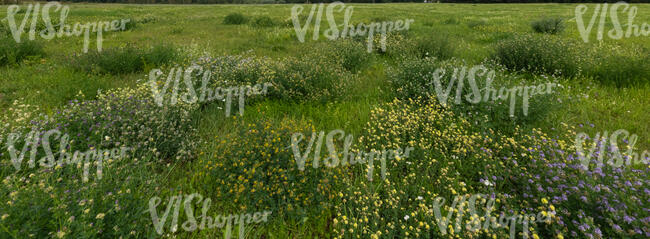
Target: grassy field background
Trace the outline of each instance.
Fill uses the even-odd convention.
[[[227,157],[248,157],[246,151],[259,150],[255,136],[243,137],[242,132],[269,124],[276,132],[259,138],[263,144],[265,137],[275,137],[288,124],[295,124],[297,128],[313,128],[316,132],[342,129],[353,135],[371,135],[370,125],[381,128],[376,107],[391,103],[396,97],[390,75],[409,59],[373,52],[360,68],[348,73],[355,79],[348,82],[346,96],[323,101],[263,99],[247,104],[243,117],[225,117],[222,104],[205,105],[185,117],[196,130],[196,150],[189,159],[177,160],[171,159],[149,160],[143,155],[138,163],[122,162],[104,172],[106,178],[99,182],[76,186],[72,182],[61,184],[56,179],[67,174],[44,176],[31,182],[20,181],[8,160],[3,161],[2,177],[6,179],[0,202],[12,201],[14,206],[2,206],[0,213],[10,215],[7,220],[0,221],[2,238],[57,237],[62,230],[65,237],[78,238],[157,237],[146,209],[151,196],[160,196],[166,206],[166,198],[179,192],[188,194],[196,192],[213,199],[213,208],[226,212],[248,211],[256,205],[255,198],[246,203],[228,200],[227,185],[213,186],[211,182],[228,182],[228,176],[211,170],[204,174],[204,168],[214,169],[221,162],[239,162]],[[0,68],[0,107],[8,119],[16,119],[9,109],[21,104],[39,107],[36,112],[53,115],[71,100],[95,100],[99,91],[137,86],[153,68],[168,69],[176,65],[186,66],[199,57],[207,55],[215,57],[233,55],[263,57],[280,62],[289,57],[300,58],[311,53],[336,53],[339,49],[322,36],[318,41],[299,42],[290,19],[292,5],[161,5],[71,4],[68,23],[131,18],[137,24],[127,31],[104,33],[104,51],[128,46],[143,50],[158,45],[176,50],[179,56],[161,65],[147,65],[133,72],[117,73],[96,73],[78,69],[79,62],[91,61],[81,56],[83,37],[56,38],[49,41],[39,40],[46,54]],[[642,64],[639,82],[622,86],[602,82],[589,75],[553,76],[536,72],[515,72],[512,82],[503,82],[504,85],[531,84],[550,79],[564,86],[546,102],[531,105],[532,109],[549,107],[548,112],[525,119],[480,124],[486,128],[473,130],[486,132],[488,128],[509,136],[516,126],[524,133],[537,129],[553,137],[566,134],[565,125],[593,135],[597,132],[625,129],[639,136],[638,149],[650,149],[650,83],[647,69],[650,38],[642,36],[617,40],[605,38],[601,43],[593,39],[588,43],[582,42],[574,17],[576,4],[348,4],[354,7],[353,23],[413,18],[415,22],[404,36],[410,39],[444,39],[452,58],[470,65],[485,63],[493,56],[498,44],[521,35],[542,36],[532,30],[530,23],[543,17],[565,18],[566,30],[552,39],[581,46],[569,55],[588,63],[599,63],[612,72],[622,64]],[[306,188],[294,185],[269,185],[275,189],[302,193],[317,185],[331,185],[332,194],[343,193],[344,197],[330,197],[319,203],[324,209],[311,212],[309,207],[300,208],[297,216],[276,207],[270,222],[247,228],[250,238],[367,238],[376,231],[386,231],[378,238],[437,237],[436,233],[403,228],[399,225],[363,223],[363,214],[350,209],[368,207],[362,202],[351,203],[348,190],[358,190],[376,201],[390,201],[393,196],[376,196],[393,187],[406,197],[414,198],[417,192],[432,192],[437,195],[448,195],[444,186],[430,185],[444,183],[442,171],[429,172],[431,182],[418,182],[414,185],[401,187],[398,180],[387,185],[379,183],[371,187],[362,181],[360,168],[338,169],[312,184],[298,178],[288,180]],[[563,233],[565,238],[587,238],[584,234],[570,236],[577,226],[540,226],[537,233],[544,238],[553,238]],[[225,230],[208,229],[191,233],[182,231],[168,237],[191,238],[221,238]],[[85,216],[80,199],[94,199],[97,205],[92,210],[109,214],[101,224],[92,216]],[[628,233],[616,234],[606,219],[596,219],[591,225],[608,229],[605,237],[643,238],[640,234]],[[122,211],[112,208],[107,192],[116,193],[128,190],[134,193],[123,199]],[[650,4],[637,4],[639,14],[634,19],[637,24],[650,23]],[[249,23],[238,25],[224,24],[224,18],[231,13],[240,13],[249,18]],[[349,218],[361,220],[357,237],[353,227],[341,226],[341,212]],[[641,193],[638,220],[648,216],[648,194]],[[264,15],[272,19],[272,26],[256,26],[253,22]],[[406,208],[417,207],[417,203],[397,196],[396,203]],[[647,192],[648,175],[647,166],[641,166],[640,180]],[[56,193],[29,186],[39,181],[55,188]],[[390,218],[382,223],[401,220],[405,215],[393,215],[383,212],[380,217]],[[455,169],[463,176],[476,165],[468,163]],[[84,195],[70,196],[63,192],[71,188],[83,190]],[[478,178],[456,179],[473,182],[467,188],[478,190]],[[494,192],[505,192],[512,182],[506,180]],[[617,56],[638,61],[622,63],[606,56]],[[447,164],[442,156],[422,156],[423,160],[438,159],[441,164]],[[647,221],[628,228],[639,228],[649,234]],[[475,238],[507,235],[505,230],[499,234],[486,233]],[[389,48],[399,44],[397,38],[389,38]],[[31,204],[40,206],[22,212],[16,211]],[[42,216],[39,220],[29,221],[30,214]],[[316,200],[307,195],[294,201]],[[1,7],[0,18],[6,17],[6,7]],[[67,195],[51,201],[49,195]],[[576,213],[578,209],[556,207]],[[588,5],[590,10],[586,18],[591,16],[594,5]],[[611,194],[626,194],[618,188]],[[19,200],[9,194],[19,192]],[[620,221],[619,216],[610,216],[611,220]],[[361,190],[375,187],[374,192]],[[24,178],[30,172],[20,172]],[[39,205],[39,199],[49,202]],[[342,13],[336,19],[342,22]]]

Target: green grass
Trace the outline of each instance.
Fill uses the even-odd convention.
[[[100,194],[110,190],[131,174],[135,176],[123,187],[141,191],[129,198],[129,209],[140,216],[136,237],[143,238],[156,236],[148,213],[143,213],[151,196],[156,195],[165,199],[179,190],[187,194],[198,192],[209,198],[218,198],[219,193],[198,186],[206,183],[196,176],[203,166],[202,161],[212,159],[207,155],[231,152],[215,149],[221,140],[228,140],[230,134],[246,130],[245,125],[266,122],[276,128],[290,121],[311,125],[316,131],[341,129],[357,138],[368,134],[368,126],[377,114],[372,110],[392,101],[396,97],[389,73],[403,62],[403,52],[391,53],[391,49],[404,49],[419,58],[429,56],[445,59],[454,58],[467,65],[481,64],[499,54],[503,55],[529,46],[524,42],[512,48],[498,46],[522,35],[553,40],[553,53],[541,54],[540,59],[529,60],[536,52],[519,52],[511,60],[512,70],[531,70],[513,73],[518,79],[502,83],[508,85],[542,81],[557,68],[570,67],[571,74],[558,76],[557,81],[564,86],[557,97],[543,103],[554,106],[532,120],[524,120],[496,122],[495,130],[505,129],[516,123],[525,131],[536,127],[553,136],[564,134],[563,123],[593,135],[597,132],[625,129],[639,136],[638,149],[650,149],[650,89],[647,56],[635,52],[647,52],[650,38],[636,37],[583,44],[574,20],[564,20],[565,29],[550,36],[540,36],[531,27],[531,23],[545,16],[572,19],[576,4],[354,4],[353,23],[413,18],[414,22],[402,41],[388,42],[388,53],[365,53],[366,42],[331,42],[322,36],[318,41],[311,40],[312,33],[306,33],[306,43],[300,43],[292,26],[285,26],[291,14],[291,5],[135,5],[113,4],[71,4],[68,23],[129,18],[138,23],[126,31],[104,33],[103,52],[80,57],[84,39],[77,37],[56,38],[49,41],[40,40],[45,54],[36,59],[26,56],[0,68],[0,117],[6,114],[15,102],[38,106],[41,112],[51,115],[71,100],[94,100],[98,91],[136,86],[140,79],[146,79],[149,70],[158,66],[187,65],[187,60],[193,60],[206,54],[216,56],[241,54],[270,57],[274,61],[283,62],[292,56],[305,65],[296,68],[295,72],[304,72],[318,64],[302,60],[305,55],[331,56],[341,60],[326,59],[350,76],[347,89],[343,96],[314,100],[297,100],[291,97],[260,100],[246,106],[244,116],[226,117],[220,104],[204,105],[190,120],[197,131],[197,157],[192,160],[169,161],[172,163],[139,163],[119,174],[106,180],[91,194],[95,201],[101,201]],[[309,215],[302,221],[277,218],[251,229],[250,238],[328,238],[336,236],[330,224],[338,208],[331,207],[322,215]],[[224,233],[216,229],[191,233],[179,232],[179,238],[214,238]],[[650,21],[650,4],[637,4],[639,13],[634,21],[638,24]],[[362,179],[351,177],[347,184],[336,190],[344,192],[350,187],[382,187],[378,184],[369,186],[361,183]],[[239,205],[229,200],[213,201],[213,209],[231,209]],[[577,42],[581,50],[568,54],[561,48],[565,42]],[[470,165],[459,165],[457,170],[467,175],[477,171]],[[167,48],[151,48],[162,44],[176,48],[182,57]],[[89,228],[80,222],[73,228],[78,233]],[[39,224],[56,223],[40,221],[30,225],[30,230],[39,230]],[[562,56],[565,64],[555,65],[555,56]],[[433,182],[418,182],[429,191]],[[0,10],[0,19],[5,17],[6,9],[4,5]],[[70,215],[56,215],[57,219],[65,221]],[[538,51],[543,51],[545,44],[537,42]],[[408,190],[419,191],[418,185],[410,185]],[[0,228],[0,238],[10,234]],[[426,151],[433,158],[445,156]],[[336,14],[337,22],[342,22],[343,14]],[[126,211],[113,212],[118,219]],[[323,92],[317,88],[313,88],[314,95]],[[397,220],[404,215],[389,215]],[[77,56],[81,63],[69,60]],[[94,37],[89,48],[95,49]],[[39,236],[52,236],[43,231]],[[595,126],[579,128],[579,124]],[[8,196],[0,195],[3,203]],[[48,225],[48,230],[58,226]]]

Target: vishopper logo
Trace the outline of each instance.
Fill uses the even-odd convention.
[[[448,72],[443,68],[437,69],[432,75],[433,80],[426,85],[432,86],[440,103],[444,106],[448,105],[448,100],[454,84],[458,85],[457,86],[454,103],[458,105],[463,101],[464,80],[467,79],[472,93],[464,95],[467,102],[474,104],[485,102],[501,100],[509,100],[509,115],[514,118],[517,96],[521,97],[523,114],[528,116],[529,98],[535,95],[551,94],[552,88],[556,84],[552,83],[541,84],[537,86],[518,86],[508,89],[502,86],[498,91],[491,86],[496,74],[494,70],[490,70],[482,65],[478,65],[468,69],[467,67],[454,68],[453,72]],[[479,88],[476,80],[483,80],[483,77],[486,83],[485,88]],[[440,80],[444,78],[450,79],[445,88]],[[480,93],[483,89],[484,94]]]
[[[79,36],[84,33],[84,41],[83,52],[87,54],[90,42],[90,32],[97,33],[97,50],[102,51],[103,31],[125,31],[126,25],[131,19],[114,20],[110,22],[106,21],[92,22],[81,24],[77,22],[72,26],[65,23],[69,13],[69,7],[61,5],[59,2],[49,2],[41,8],[40,3],[32,4],[28,4],[22,20],[19,26],[17,25],[16,16],[21,10],[21,6],[17,5],[12,5],[7,8],[7,20],[13,37],[17,44],[21,42],[25,27],[31,16],[31,21],[29,33],[29,40],[35,40],[36,36],[36,27],[39,20],[39,14],[42,14],[42,19],[46,28],[38,33],[42,39],[50,40],[55,37],[60,38],[64,36]],[[50,16],[53,7],[53,12],[60,12],[59,24],[53,24]],[[59,27],[58,32],[55,27]]]
[[[328,5],[326,11],[326,18],[330,28],[324,31],[325,37],[331,40],[335,40],[341,38],[360,36],[368,36],[367,49],[368,53],[372,52],[375,32],[382,35],[380,42],[382,51],[386,51],[386,34],[393,31],[399,31],[408,30],[414,21],[413,19],[409,19],[394,21],[373,22],[367,25],[363,23],[359,23],[356,27],[350,24],[353,11],[353,7],[346,7],[344,3],[340,2],[335,2]],[[299,16],[303,13],[304,7],[300,5],[293,5],[291,12],[291,18],[299,41],[304,43],[306,33],[314,20],[313,40],[318,40],[320,36],[320,29],[324,7],[324,3],[312,5],[310,12],[305,22],[301,25]],[[343,30],[340,29],[335,20],[334,13],[345,11],[344,15]]]
[[[487,231],[491,229],[495,230],[501,228],[509,228],[510,239],[514,239],[516,234],[516,224],[523,224],[523,238],[529,238],[529,224],[535,222],[539,223],[542,222],[550,223],[552,218],[555,214],[554,207],[550,206],[551,211],[543,211],[536,214],[516,215],[508,216],[504,213],[500,213],[499,217],[492,216],[492,213],[495,209],[495,199],[483,194],[476,194],[472,195],[459,195],[455,197],[445,217],[442,213],[441,207],[445,207],[446,199],[441,197],[435,198],[433,205],[433,212],[437,222],[438,227],[442,235],[447,235],[449,230],[449,234],[460,234],[464,228],[470,232]],[[455,227],[450,226],[454,213],[456,213],[455,220]],[[466,211],[469,211],[469,220],[463,220]],[[482,214],[477,208],[486,208]],[[467,222],[468,225],[462,226],[462,222]],[[546,203],[546,198],[541,200]]]
[[[575,140],[575,145],[578,156],[582,165],[587,169],[589,168],[593,156],[597,157],[596,165],[595,166],[599,168],[603,167],[603,159],[607,157],[607,164],[615,168],[625,165],[633,165],[648,164],[650,163],[648,151],[644,150],[641,154],[635,151],[636,144],[638,140],[638,136],[635,134],[630,135],[629,131],[622,129],[614,131],[611,135],[606,131],[596,133],[595,138],[590,138],[588,134],[583,132],[577,134]],[[623,156],[618,145],[621,139],[623,142],[628,144],[628,149]],[[594,140],[588,152],[585,152],[584,146],[589,144],[585,143],[589,139]]]
[[[164,227],[170,213],[173,213],[170,225],[170,231],[173,233],[178,231],[178,221],[180,208],[182,202],[187,219],[181,226],[186,231],[191,232],[198,229],[200,230],[226,227],[225,239],[229,239],[231,236],[233,224],[238,224],[239,239],[244,239],[246,224],[265,222],[267,221],[272,212],[268,211],[251,213],[244,213],[232,215],[216,215],[212,217],[208,215],[212,200],[209,198],[205,198],[200,194],[194,193],[186,196],[183,201],[183,195],[174,196],[170,197],[162,217],[160,217],[157,208],[163,200],[159,197],[152,197],[149,201],[149,210],[156,232],[161,235],[164,233]],[[193,199],[195,204],[202,205],[201,211],[202,215],[194,217]],[[196,221],[198,217],[201,221]]]
[[[225,88],[217,87],[211,90],[208,85],[210,82],[212,74],[210,70],[203,71],[202,67],[198,66],[191,66],[184,70],[180,67],[171,69],[165,81],[160,88],[158,79],[164,74],[160,69],[154,69],[149,72],[149,84],[155,101],[160,107],[164,106],[165,100],[165,96],[170,91],[169,87],[171,86],[171,94],[167,102],[171,105],[176,105],[179,100],[179,85],[182,77],[186,89],[180,98],[183,102],[189,104],[209,102],[219,100],[225,102],[225,115],[230,117],[232,100],[233,96],[237,96],[240,116],[244,113],[245,100],[246,96],[261,95],[267,95],[268,87],[273,85],[271,83],[257,84],[253,86],[248,85],[244,86],[233,86]],[[194,75],[196,71],[196,77],[201,77],[201,86],[199,90],[200,96],[197,92],[194,88]]]
[[[10,133],[7,137],[6,146],[11,158],[11,162],[17,171],[21,170],[22,163],[28,151],[30,152],[29,168],[34,168],[39,147],[42,146],[45,154],[38,162],[41,167],[52,168],[52,167],[61,168],[66,165],[83,164],[83,172],[82,177],[84,182],[88,182],[89,169],[92,165],[91,160],[95,158],[97,169],[97,180],[101,179],[103,174],[103,161],[111,161],[126,158],[126,153],[131,149],[127,147],[116,148],[104,150],[92,147],[84,152],[77,150],[72,153],[68,150],[70,143],[69,134],[63,134],[58,130],[55,129],[44,132],[40,132],[35,129],[24,135],[24,144],[19,154],[15,147],[17,143],[23,135],[20,133]],[[52,137],[59,142],[58,152],[53,153],[50,141]],[[59,154],[57,161],[54,154]]]
[[[328,133],[326,137],[326,144],[329,154],[323,161],[324,165],[330,168],[336,167],[340,165],[345,166],[349,165],[368,163],[368,169],[367,176],[369,181],[373,181],[374,160],[380,160],[381,164],[381,177],[385,180],[387,159],[391,159],[401,160],[409,157],[410,152],[415,148],[407,147],[404,151],[400,148],[389,150],[372,150],[369,152],[362,151],[355,153],[350,150],[353,142],[353,135],[349,135],[345,136],[345,131],[338,129]],[[291,140],[291,145],[297,164],[299,170],[304,171],[306,160],[314,148],[314,157],[313,164],[313,168],[320,168],[320,154],[325,135],[325,131],[321,131],[317,137],[314,131],[305,151],[301,152],[299,144],[306,137],[301,133],[293,133]],[[335,138],[342,141],[345,137],[343,149],[343,158],[340,159],[334,143]]]
[[[602,41],[605,29],[605,25],[608,12],[613,26],[613,28],[607,32],[607,36],[614,39],[628,38],[632,36],[650,36],[650,26],[647,22],[640,25],[635,24],[634,20],[637,14],[637,7],[631,6],[627,3],[623,2],[619,2],[610,6],[607,3],[595,5],[594,12],[586,26],[583,17],[588,10],[588,6],[583,4],[577,6],[575,10],[575,18],[579,32],[585,43],[589,42],[592,30],[598,18],[598,30],[596,38],[598,41]],[[627,24],[621,24],[620,19],[618,14],[621,7],[622,7],[621,13],[627,13]],[[626,29],[622,28],[626,25]]]

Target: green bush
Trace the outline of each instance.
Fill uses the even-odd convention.
[[[214,58],[208,57],[200,59],[196,64],[212,71],[213,84],[220,87],[271,83],[274,85],[268,89],[268,97],[285,100],[298,101],[323,101],[344,96],[350,83],[353,78],[351,74],[338,64],[333,64],[333,59],[325,55],[310,54],[297,58],[289,57],[276,60],[264,57],[248,56],[227,56]]]
[[[381,43],[381,35],[374,37],[373,48],[373,52],[379,53],[381,55],[387,56],[388,58],[399,61],[401,59],[410,58],[417,54],[414,41],[410,38],[403,32],[392,32],[387,34],[386,41],[386,48],[382,50]],[[363,39],[362,43],[367,44],[367,37]]]
[[[240,13],[231,13],[226,16],[223,23],[229,25],[239,25],[244,24],[248,22],[248,18],[242,14]]]
[[[259,16],[261,17],[257,17],[253,20],[252,25],[255,27],[273,27],[277,25],[277,24],[273,19],[268,16]]]
[[[341,66],[347,70],[353,73],[357,72],[363,68],[369,63],[371,55],[366,51],[366,46],[357,42],[352,41],[350,40],[344,39],[334,42],[334,48],[335,46],[334,52],[338,57]]]
[[[428,38],[416,38],[415,42],[419,57],[423,58],[426,57],[435,57],[439,59],[448,59],[452,57],[454,53],[455,49],[455,44],[452,43],[447,35],[441,35],[435,34]]]
[[[179,51],[170,46],[158,45],[148,49],[139,48],[130,46],[117,48],[107,49],[101,52],[95,51],[80,55],[74,55],[72,60],[74,68],[81,71],[85,71],[89,73],[102,74],[124,74],[138,72],[169,63],[177,59],[179,55]]]
[[[565,26],[562,18],[558,17],[546,17],[532,22],[531,24],[534,31],[540,33],[557,34],[562,32],[565,28]]]
[[[390,68],[387,74],[394,90],[395,96],[400,99],[406,99],[410,98],[414,99],[423,97],[427,98],[436,97],[432,95],[433,90],[432,86],[428,85],[433,79],[433,73],[444,64],[435,58],[425,58],[423,59],[412,59],[403,61],[394,68]],[[449,64],[449,67],[453,67],[453,64]]]
[[[572,41],[567,41],[547,35],[520,35],[498,43],[492,56],[498,63],[513,71],[528,71],[534,73],[538,73],[556,75],[560,75],[570,77],[580,74],[583,65],[587,56],[580,45]]]
[[[335,64],[341,66],[349,72],[355,73],[367,66],[373,54],[367,52],[367,46],[362,42],[356,41],[349,39],[339,39],[334,41],[328,41],[312,45],[305,48],[304,52],[307,52],[304,57],[317,58],[326,58],[331,60],[331,64]]]
[[[21,62],[26,59],[33,58],[39,58],[44,56],[45,54],[42,43],[38,41],[23,40],[21,43],[16,43],[13,38],[9,37],[5,38],[0,37],[0,66],[10,65],[17,64]]]
[[[125,26],[123,31],[128,31],[136,28],[138,24],[143,24],[148,22],[148,19],[143,19],[137,20],[131,19],[131,20],[125,23]]]

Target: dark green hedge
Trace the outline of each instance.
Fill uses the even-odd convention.
[[[299,0],[73,0],[67,2],[84,2],[107,3],[128,3],[151,4],[155,4],[159,3],[164,4],[257,4],[290,3],[324,3],[335,2],[332,0],[317,0],[313,1]],[[621,0],[427,0],[435,2],[438,1],[444,3],[602,3],[606,2],[611,3],[615,3]],[[422,2],[425,0],[344,0],[341,2],[350,3],[379,3],[402,2]],[[628,3],[650,3],[650,0],[627,0]]]

